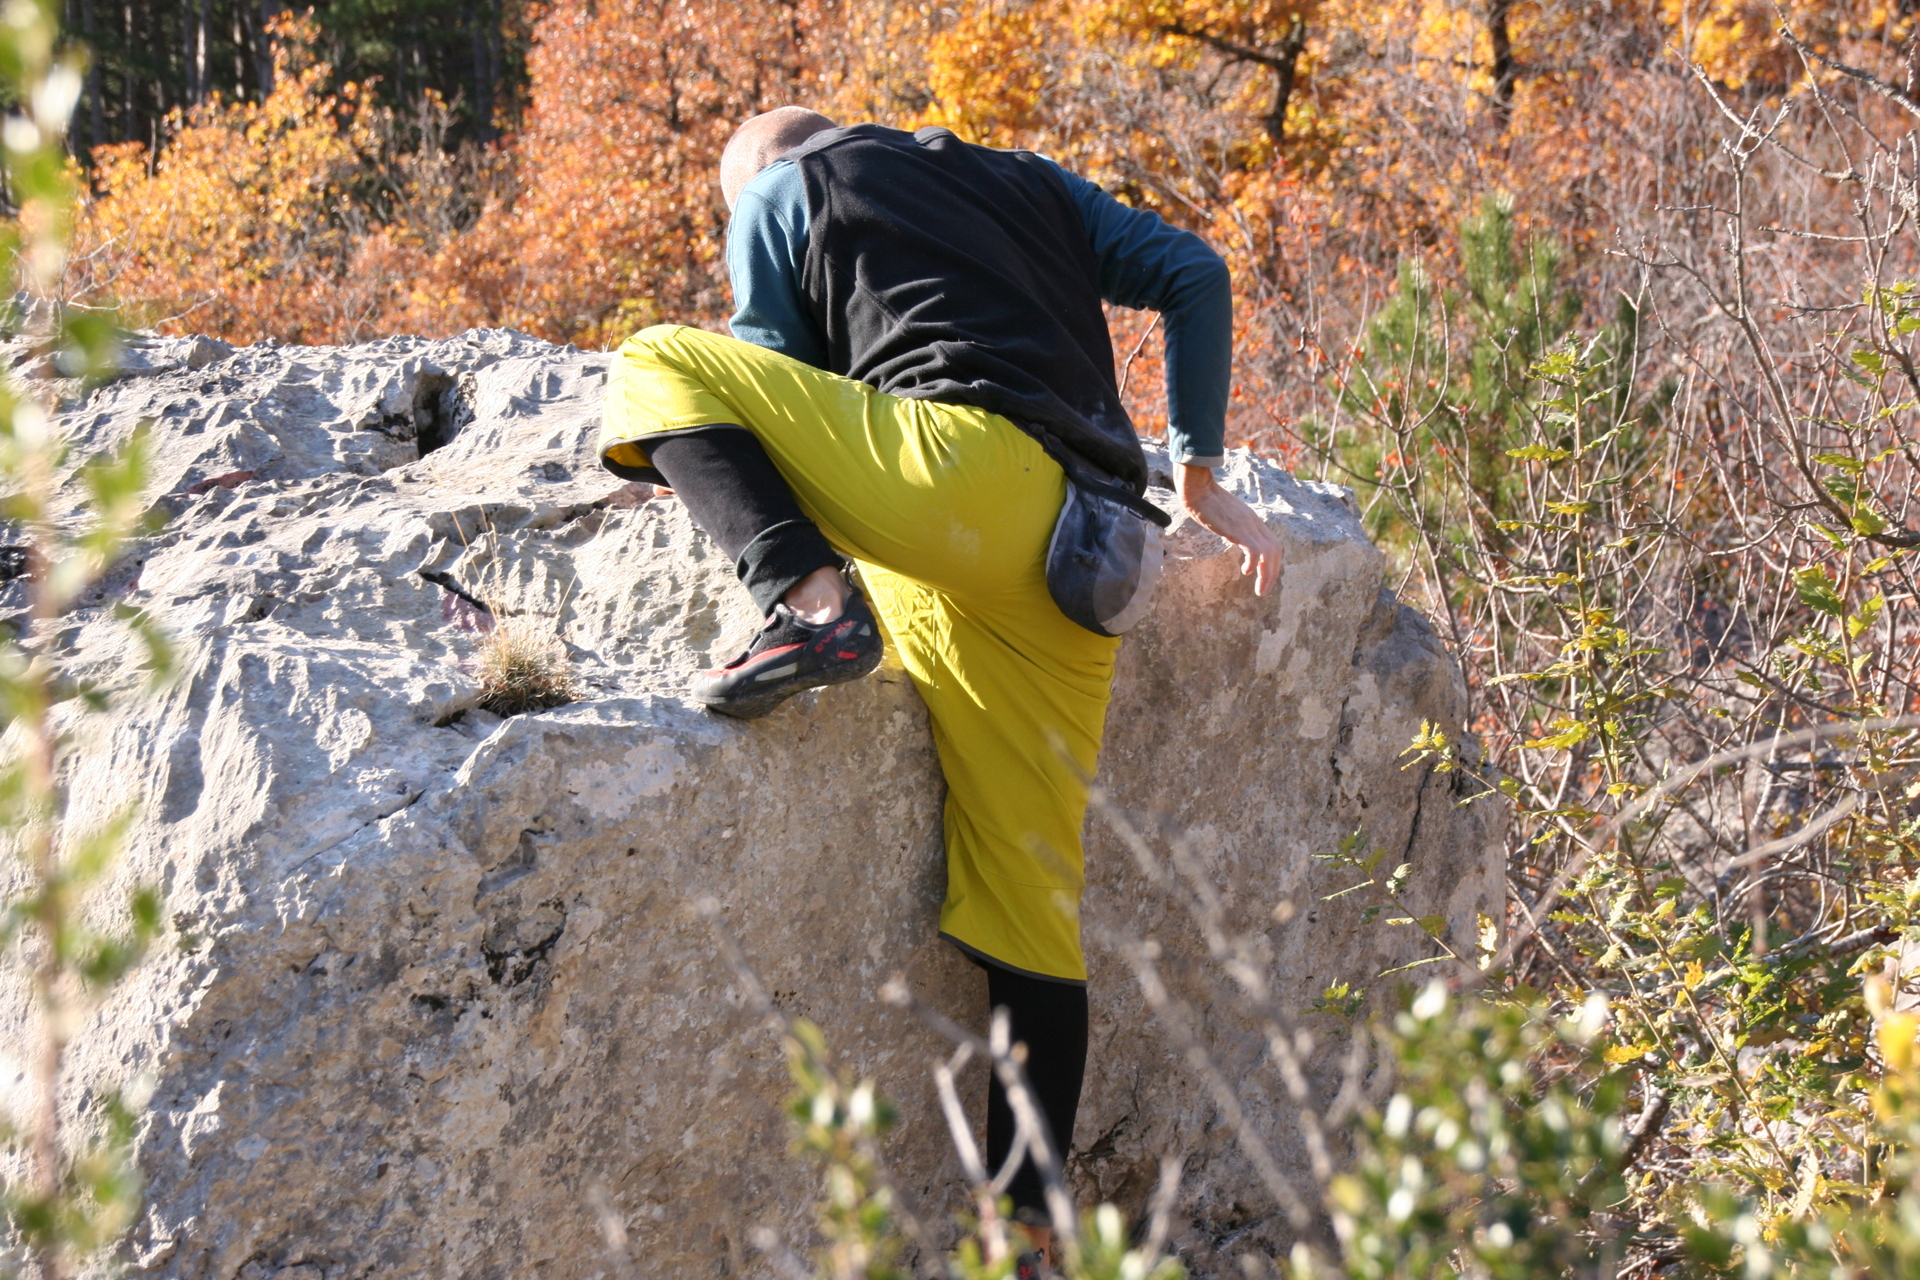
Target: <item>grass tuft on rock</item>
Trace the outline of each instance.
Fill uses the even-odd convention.
[[[533,617],[500,617],[483,642],[479,655],[480,707],[504,717],[561,706],[575,701],[580,694],[564,644]]]

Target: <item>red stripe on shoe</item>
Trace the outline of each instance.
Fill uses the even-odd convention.
[[[768,650],[754,656],[752,663],[744,665],[756,665],[768,659],[805,647],[805,643],[801,642],[778,647]]]
[[[717,679],[732,673],[744,672],[762,663],[768,659],[805,647],[806,641],[775,648],[752,656],[751,661],[742,661],[736,666],[732,664],[721,668],[711,669],[704,673],[706,677]]]

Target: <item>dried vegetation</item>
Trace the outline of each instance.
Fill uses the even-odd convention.
[[[480,707],[503,717],[562,706],[576,700],[579,694],[570,658],[562,641],[541,619],[528,616],[511,616],[499,619],[480,642],[476,662]]]

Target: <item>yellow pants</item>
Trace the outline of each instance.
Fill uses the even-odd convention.
[[[948,788],[945,816],[948,888],[941,915],[941,934],[978,955],[1033,975],[1085,981],[1077,908],[1084,880],[1081,829],[1101,738],[1118,641],[1088,632],[1063,616],[1046,589],[1044,557],[1065,492],[1065,476],[1032,439],[1005,419],[979,409],[897,397],[736,339],[680,326],[656,326],[623,343],[609,376],[600,448],[617,462],[647,466],[645,436],[703,425],[735,423],[754,433],[831,545],[855,561],[888,638],[926,703]]]

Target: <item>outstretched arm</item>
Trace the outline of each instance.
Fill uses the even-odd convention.
[[[1256,594],[1265,594],[1278,579],[1281,561],[1280,545],[1263,520],[1236,496],[1220,486],[1212,469],[1224,461],[1224,420],[1231,375],[1232,316],[1230,275],[1222,259],[1195,234],[1167,225],[1158,215],[1122,205],[1098,186],[1062,169],[1061,173],[1081,213],[1099,269],[1102,297],[1115,305],[1160,311],[1165,325],[1168,409],[1168,447],[1182,509],[1202,526],[1241,548],[1243,574],[1253,575]]]
[[[1123,205],[1098,186],[1055,165],[1080,213],[1097,266],[1099,292],[1105,301],[1122,307],[1159,311],[1164,326],[1169,454],[1172,462],[1214,467],[1222,463],[1225,414],[1231,378],[1232,328],[1231,277],[1225,262],[1201,237],[1168,224],[1156,214]]]

